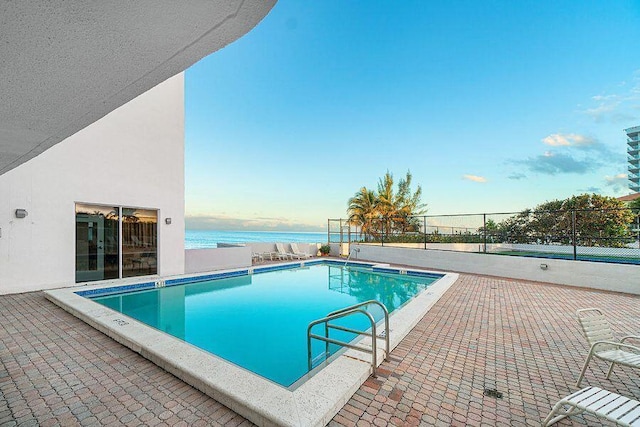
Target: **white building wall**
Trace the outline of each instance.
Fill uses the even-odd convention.
[[[182,73],[148,91],[28,162],[0,176],[0,294],[75,285],[75,202],[81,202],[103,205],[158,209],[158,273],[164,276],[184,273],[184,77]],[[28,210],[28,216],[23,219],[15,218],[14,211],[19,208]],[[167,217],[172,218],[171,225],[164,224]]]

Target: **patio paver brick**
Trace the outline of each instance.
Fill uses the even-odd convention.
[[[604,309],[619,336],[638,334],[640,330],[640,297],[629,295],[500,278],[461,274],[460,278],[379,367],[377,378],[369,378],[329,424],[336,427],[380,425],[417,426],[492,426],[496,425],[525,426],[538,425],[558,399],[575,390],[574,384],[588,349],[575,318],[577,308],[594,306]],[[0,296],[0,425],[146,425],[151,426],[178,425],[251,426],[247,420],[47,301],[40,292]],[[616,367],[609,381],[605,379],[606,365],[594,360],[587,371],[584,384],[599,386],[623,395],[640,398],[640,374],[628,368]],[[561,421],[558,425],[602,425],[601,420],[589,415]],[[501,399],[487,395],[484,389],[493,389],[502,393]]]
[[[377,377],[376,388],[368,387],[366,396],[359,392],[351,400],[370,407],[378,407],[375,402],[383,402],[382,413],[387,405],[396,405],[390,424],[408,425],[407,406],[417,413],[421,425],[539,425],[557,400],[575,390],[574,384],[588,349],[575,317],[575,311],[579,308],[594,306],[604,309],[619,336],[638,334],[640,330],[640,297],[622,294],[500,278],[461,274],[460,280],[451,288],[392,353],[393,357],[380,366],[380,371],[391,374]],[[640,374],[625,367],[616,367],[610,381],[605,379],[606,365],[593,361],[586,375],[588,385],[598,385],[624,395],[640,397]],[[587,415],[562,421],[559,425],[602,425],[602,420]],[[501,399],[485,395],[485,389],[493,389],[502,393]]]

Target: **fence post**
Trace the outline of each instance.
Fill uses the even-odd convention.
[[[577,261],[577,252],[576,231],[576,213],[575,209],[573,210],[572,211],[572,232],[573,252],[573,259]]]
[[[384,216],[381,222],[381,245],[383,248],[384,244],[384,227],[385,223]]]
[[[638,247],[640,250],[640,210],[639,210],[636,217],[636,227],[637,231]]]
[[[327,242],[329,245],[330,241],[330,231],[331,221],[329,218],[327,221]]]
[[[343,222],[342,218],[340,218],[339,223],[339,232],[340,240],[339,247],[338,256],[342,256],[343,255],[344,235],[343,226]]]
[[[486,213],[484,213],[483,216],[483,232],[484,250],[485,255],[487,252],[487,232],[486,217]]]
[[[423,216],[424,237],[424,248],[426,251],[427,247],[427,229],[426,216]]]

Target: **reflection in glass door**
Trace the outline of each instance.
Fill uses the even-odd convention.
[[[76,204],[76,282],[119,278],[118,259],[118,207]]]
[[[122,208],[122,277],[126,277],[157,274],[157,210],[126,208]]]
[[[76,203],[76,282],[80,282],[157,274],[157,222],[158,214],[157,210],[95,205]]]

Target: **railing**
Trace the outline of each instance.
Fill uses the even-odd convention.
[[[521,256],[634,264],[640,264],[640,211],[627,208],[610,209],[579,209],[550,211],[530,210],[521,212],[449,215],[435,215],[392,217],[375,217],[365,226],[359,226],[359,232],[350,231],[349,240],[340,243],[356,243],[368,245],[389,246],[429,250],[443,250]],[[329,220],[329,225],[338,224],[343,228],[347,220]],[[345,244],[345,257],[350,248]],[[348,237],[343,233],[340,237]]]
[[[329,345],[333,344],[361,351],[372,355],[372,375],[376,377],[377,349],[377,339],[385,339],[385,360],[388,360],[389,354],[389,318],[388,311],[384,305],[378,301],[374,300],[371,300],[357,304],[330,313],[325,317],[314,321],[310,323],[307,329],[308,367],[310,372],[313,366],[311,339],[317,339],[325,342],[325,361],[330,357]],[[364,314],[369,320],[371,327],[371,332],[362,331],[342,326],[328,323],[331,321],[358,313]],[[359,335],[363,335],[371,337],[371,349],[348,342],[337,340],[329,337],[329,329],[334,329]],[[371,314],[362,308],[372,304],[381,307],[384,315],[385,328],[383,337],[378,337],[376,322]],[[324,327],[325,335],[323,336],[312,333],[312,328],[317,325],[324,323]]]

